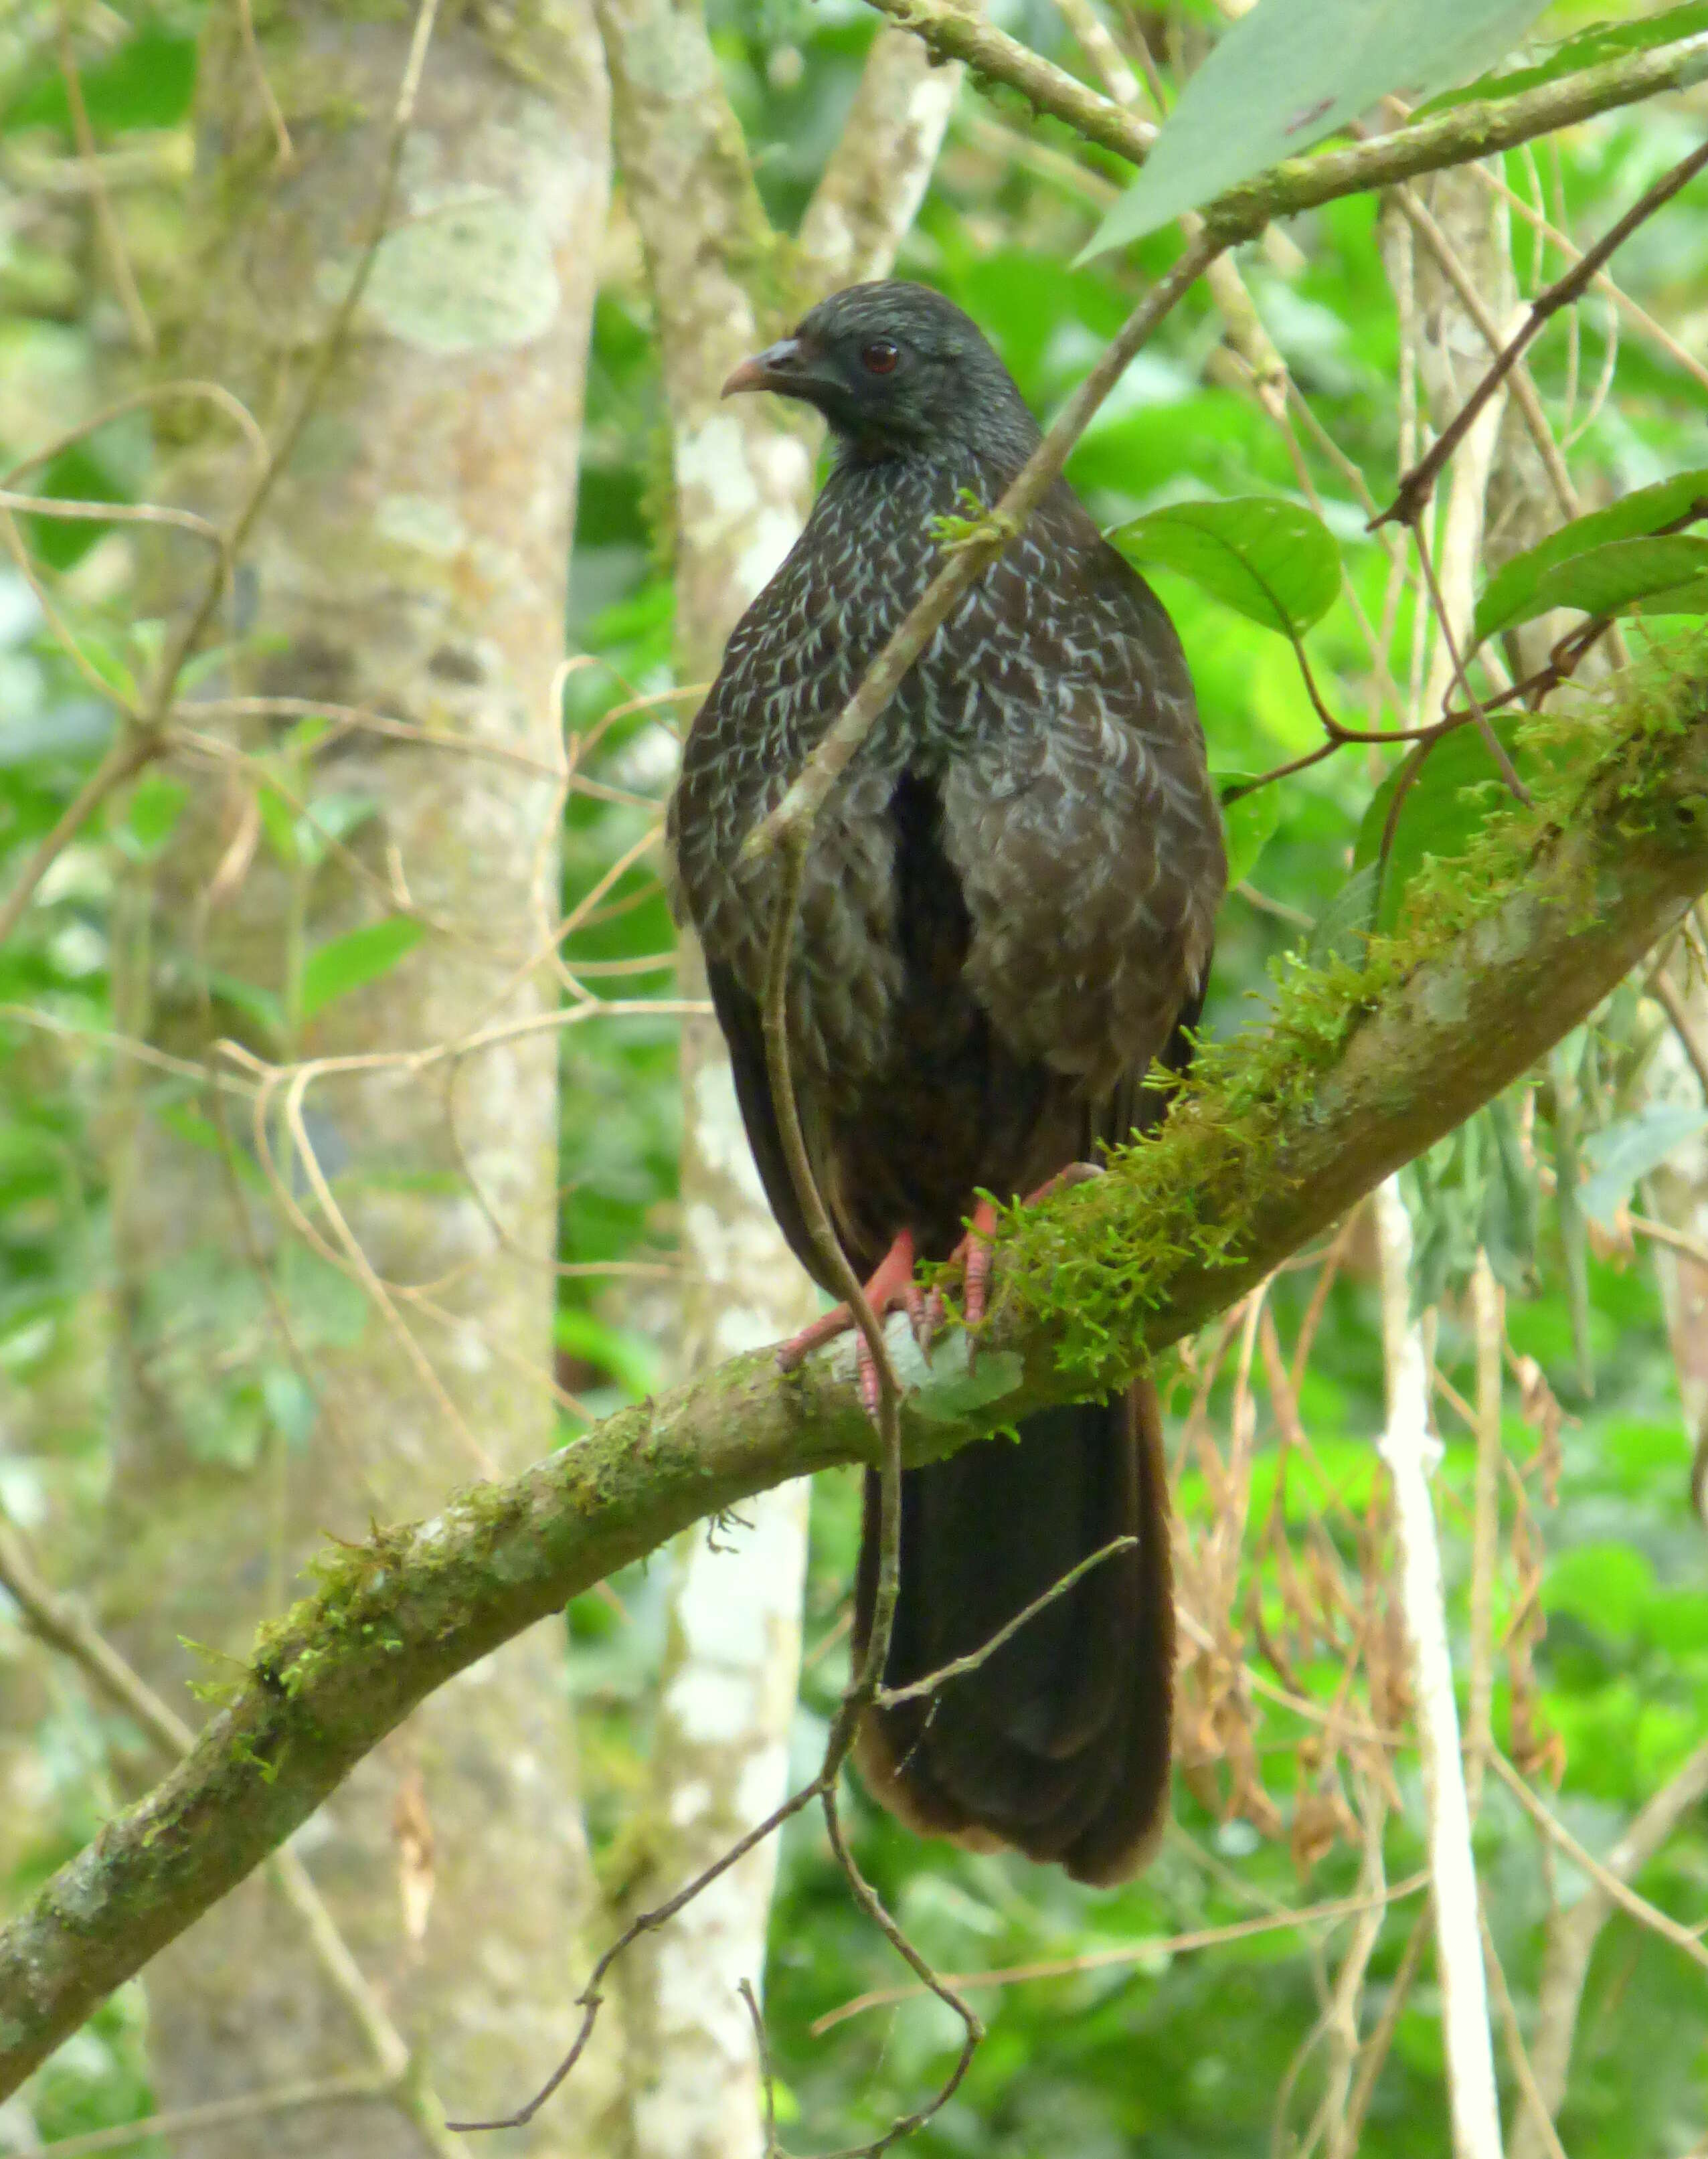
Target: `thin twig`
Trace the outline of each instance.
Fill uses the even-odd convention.
[[[1543,1833],[1583,1870],[1607,1898],[1643,1925],[1661,1936],[1704,1969],[1708,1970],[1708,1951],[1695,1931],[1677,1921],[1637,1892],[1612,1866],[1595,1858],[1533,1792],[1514,1766],[1497,1749],[1489,1755],[1491,1764]]]
[[[1398,521],[1416,528],[1436,479],[1483,408],[1552,314],[1574,302],[1627,238],[1682,189],[1696,173],[1708,167],[1708,142],[1681,160],[1641,197],[1577,262],[1533,303],[1524,322],[1500,351],[1452,421],[1416,466],[1402,479],[1394,500],[1374,524]]]
[[[1400,1563],[1399,1586],[1417,1716],[1428,1823],[1428,1845],[1455,2159],[1498,2159],[1502,2139],[1480,1944],[1477,1934],[1477,1887],[1441,1572],[1439,1545],[1428,1481],[1427,1460],[1436,1445],[1429,1430],[1427,1381],[1421,1333],[1410,1317],[1412,1241],[1409,1218],[1395,1177],[1379,1187],[1375,1204],[1380,1245],[1384,1342],[1388,1377],[1388,1426],[1378,1448],[1391,1477]]]
[[[1708,1100],[1708,1046],[1703,1043],[1689,1007],[1664,966],[1656,970],[1648,986],[1649,991],[1662,1006],[1703,1092],[1705,1100]]]
[[[1073,1956],[993,1970],[957,1972],[946,1975],[950,1985],[967,1990],[1024,1984],[1136,1963],[1160,1962],[1168,1957],[1226,1945],[1268,1934],[1333,1923],[1385,1908],[1428,1887],[1427,1872],[1419,1872],[1374,1894],[1362,1894],[1257,1916],[1219,1926],[1108,1945]],[[810,2036],[817,2037],[857,2014],[918,1997],[922,1988],[898,1987],[868,1991],[823,2014],[809,2027]]]
[[[906,1685],[893,1689],[879,1687],[874,1699],[877,1706],[888,1708],[936,1693],[950,1681],[980,1667],[1022,1628],[1076,1585],[1085,1574],[1121,1551],[1136,1548],[1139,1540],[1131,1535],[1115,1538],[1078,1563],[1045,1592],[1028,1603],[977,1649]]]
[[[180,2136],[304,2110],[318,2105],[391,2100],[395,2094],[388,2082],[360,2074],[294,2084],[147,2115],[126,2122],[29,2147],[35,2159],[91,2159],[91,2155],[126,2147],[151,2138]]]
[[[1535,2076],[1485,1910],[1479,1913],[1481,1934],[1487,1972],[1501,2017],[1509,2063],[1529,2112],[1530,2120],[1549,2159],[1567,2159]]]
[[[134,277],[103,173],[85,97],[72,36],[67,0],[59,0],[55,19],[56,45],[72,127],[110,272],[137,349],[152,357],[158,350],[158,340]]]
[[[256,88],[275,137],[277,164],[283,170],[294,163],[294,149],[289,131],[269,79],[259,47],[251,0],[235,0],[244,48]]]

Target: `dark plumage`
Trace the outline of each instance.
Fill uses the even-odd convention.
[[[1179,1063],[1202,997],[1225,862],[1188,671],[1164,610],[1062,483],[937,634],[825,806],[807,865],[789,985],[790,1050],[805,1141],[839,1239],[863,1279],[906,1231],[924,1259],[952,1253],[980,1189],[1022,1195],[1155,1113],[1141,1085],[1154,1058]],[[1014,1442],[988,1441],[904,1478],[900,1599],[886,1678],[898,1685],[974,1649],[1082,1558],[1123,1533],[1141,1540],[1032,1620],[994,1658],[924,1702],[867,1717],[857,1756],[875,1793],[905,1820],[980,1846],[1008,1844],[1095,1882],[1130,1874],[1149,1851],[1166,1798],[1172,1628],[1165,1491],[1154,1394],[1141,1385],[1126,1397],[1036,1415]],[[937,566],[934,519],[996,501],[1038,440],[1038,427],[994,351],[965,313],[924,287],[886,282],[838,293],[730,380],[729,390],[771,389],[816,405],[836,434],[836,461],[797,546],[732,634],[720,673],[690,733],[670,823],[680,900],[700,936],[748,1132],[773,1209],[801,1262],[818,1271],[780,1151],[758,1020],[776,868],[740,855]],[[875,1578],[872,1479],[855,1637],[865,1639]]]

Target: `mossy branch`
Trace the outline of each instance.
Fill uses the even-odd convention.
[[[1466,862],[1438,867],[1413,901],[1404,935],[1372,942],[1365,966],[1291,970],[1268,1024],[1208,1051],[1162,1135],[1121,1157],[1107,1176],[1010,1219],[998,1260],[1002,1302],[986,1328],[971,1386],[929,1382],[906,1421],[910,1459],[945,1452],[1040,1404],[1121,1383],[1152,1353],[1199,1326],[1373,1187],[1519,1075],[1602,999],[1708,884],[1708,638],[1700,634],[1612,685],[1595,708],[1533,722],[1528,743],[1543,772],[1530,806],[1502,805]],[[874,1441],[851,1385],[852,1344],[843,1343],[785,1380],[762,1351],[614,1417],[510,1483],[474,1489],[432,1519],[328,1554],[316,1592],[262,1633],[246,1680],[178,1769],[58,1873],[0,1939],[0,2096],[3,2096],[100,2002],[283,1841],[413,1706],[465,1666],[689,1524],[789,1477],[869,1457]]]
[[[1698,33],[1663,46],[1618,56],[1514,96],[1472,101],[1346,148],[1287,160],[1216,198],[1202,214],[1224,241],[1252,237],[1269,222],[1341,197],[1492,155],[1618,107],[1690,87],[1708,76],[1708,33]],[[978,80],[1017,90],[1037,110],[1060,119],[1086,139],[1141,165],[1157,137],[1157,128],[989,24],[967,0],[869,0],[874,9],[921,39],[935,57],[963,61]]]

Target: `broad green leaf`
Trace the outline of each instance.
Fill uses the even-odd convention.
[[[1628,52],[1652,49],[1699,34],[1708,28],[1708,0],[1690,0],[1685,3],[1632,22],[1604,22],[1593,24],[1553,47],[1545,60],[1535,65],[1499,73],[1488,74],[1432,99],[1413,112],[1414,121],[1468,102],[1504,98],[1526,92]]]
[[[1543,4],[1539,0],[1263,0],[1227,30],[1168,115],[1138,179],[1111,210],[1080,261],[1136,240],[1287,157],[1296,155],[1357,118],[1385,93],[1430,91],[1492,62],[1510,49]]]
[[[1697,612],[1701,603],[1697,597],[1708,588],[1708,540],[1673,535],[1664,537],[1617,541],[1560,562],[1544,572],[1520,621],[1555,608],[1575,608],[1593,615],[1612,615],[1643,604],[1664,613]]]
[[[1397,924],[1405,892],[1428,857],[1447,861],[1462,855],[1504,793],[1504,779],[1478,727],[1468,723],[1441,738],[1431,748],[1405,794],[1386,862],[1378,862],[1394,797],[1406,765],[1403,764],[1379,785],[1365,811],[1354,849],[1354,868],[1379,867],[1380,894],[1374,926],[1388,932]],[[1504,720],[1495,722],[1496,733],[1524,774],[1524,761],[1515,743],[1516,723]]]
[[[1680,473],[1662,482],[1631,492],[1616,503],[1576,520],[1503,565],[1478,598],[1474,623],[1474,637],[1479,641],[1542,610],[1534,604],[1537,588],[1545,574],[1557,565],[1609,543],[1651,534],[1685,516],[1697,502],[1708,515],[1708,469]]]
[[[310,1020],[334,1000],[382,976],[421,940],[423,925],[406,917],[389,917],[348,933],[318,947],[309,956],[303,970],[301,1006],[303,1021]]]
[[[1250,497],[1179,503],[1146,515],[1110,531],[1109,539],[1131,562],[1173,570],[1265,628],[1297,638],[1322,618],[1340,593],[1339,548],[1325,526],[1309,511],[1278,498]]]
[[[160,773],[147,773],[132,788],[127,815],[116,836],[122,851],[132,860],[142,864],[156,859],[165,847],[189,795],[186,787]]]
[[[1708,1112],[1669,1103],[1652,1103],[1631,1117],[1621,1119],[1585,1139],[1581,1155],[1589,1173],[1576,1193],[1583,1213],[1605,1227],[1611,1227],[1619,1208],[1628,1201],[1637,1182],[1662,1164],[1678,1147],[1708,1126]]]
[[[1249,785],[1260,775],[1245,772],[1217,770],[1212,774],[1222,798],[1221,810],[1228,865],[1228,884],[1230,889],[1249,877],[1278,826],[1281,799],[1275,784],[1226,799],[1231,790]]]

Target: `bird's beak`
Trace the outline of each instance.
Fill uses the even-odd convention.
[[[722,396],[770,390],[786,394],[799,394],[802,386],[803,364],[807,356],[801,340],[792,337],[781,339],[763,351],[743,360],[729,375],[722,387]]]

